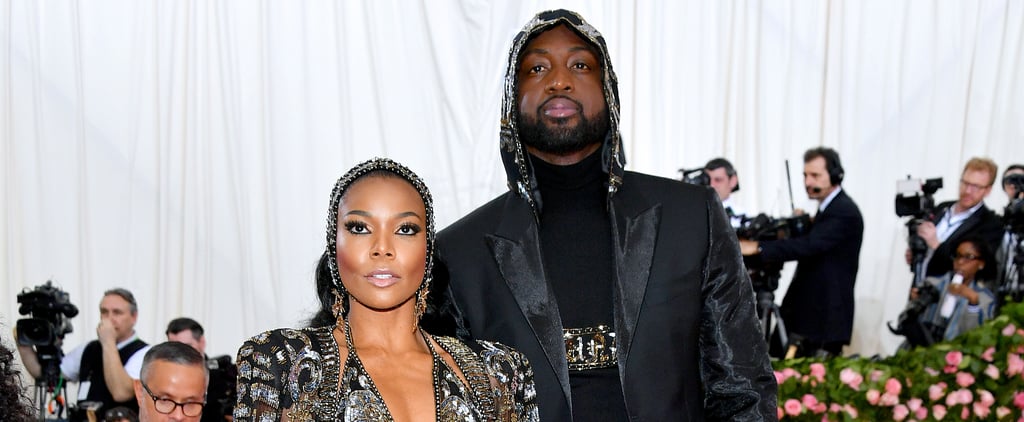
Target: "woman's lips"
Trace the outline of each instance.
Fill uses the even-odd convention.
[[[401,278],[389,272],[374,272],[365,276],[366,280],[378,287],[384,288],[396,284]]]

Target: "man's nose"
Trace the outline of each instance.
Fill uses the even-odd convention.
[[[570,70],[565,68],[556,66],[552,68],[548,82],[547,90],[552,93],[562,91],[571,92],[573,89],[573,84]]]

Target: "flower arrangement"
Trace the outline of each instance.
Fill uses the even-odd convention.
[[[778,418],[784,420],[829,421],[878,420],[912,421],[961,420],[1024,421],[1024,304],[1014,303],[1003,307],[999,316],[951,341],[911,350],[902,350],[890,357],[881,359],[835,357],[827,359],[804,358],[773,362],[779,389]]]

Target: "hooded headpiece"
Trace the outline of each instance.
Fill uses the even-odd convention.
[[[426,257],[424,278],[421,283],[420,289],[430,284],[434,250],[435,224],[431,194],[423,181],[414,173],[403,165],[386,158],[376,158],[357,165],[337,180],[331,195],[327,221],[327,252],[332,282],[337,292],[343,295],[347,294],[340,277],[336,258],[337,254],[338,212],[341,199],[350,187],[358,180],[368,174],[380,171],[389,172],[410,183],[415,189],[423,201],[426,215]]]
[[[619,127],[619,106],[617,81],[603,36],[575,12],[560,9],[540,13],[533,17],[515,37],[510,48],[508,64],[506,72],[500,135],[500,153],[505,169],[510,190],[528,201],[535,216],[539,216],[541,205],[540,191],[528,156],[520,139],[518,120],[519,109],[517,76],[523,50],[528,42],[536,35],[561,24],[573,29],[578,35],[596,48],[599,52],[603,78],[603,91],[608,113],[609,127],[601,149],[603,168],[608,174],[608,201],[621,185],[625,162]]]

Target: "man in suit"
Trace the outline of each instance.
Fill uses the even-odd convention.
[[[844,345],[848,344],[852,334],[854,307],[854,288],[863,236],[863,220],[858,207],[840,186],[844,175],[838,153],[830,148],[819,147],[808,150],[804,156],[804,185],[809,198],[819,201],[819,209],[808,232],[804,236],[760,242],[747,240],[740,241],[742,253],[746,255],[760,255],[761,260],[775,262],[798,260],[798,266],[779,311],[791,340],[800,339],[799,356],[840,355]]]
[[[731,194],[739,190],[738,175],[732,164],[724,158],[715,158],[707,162],[704,167],[704,171],[708,176],[708,181],[710,185],[717,193],[726,211],[729,216],[732,227],[737,228],[741,225],[745,213],[739,208],[731,196]]]
[[[527,354],[534,371],[541,419],[547,421],[592,420],[768,420],[776,418],[776,387],[756,317],[753,292],[739,255],[735,237],[714,190],[674,180],[625,171],[619,125],[617,83],[603,36],[576,14],[565,9],[538,13],[514,39],[507,68],[500,146],[510,190],[443,230],[438,236],[435,282],[447,288],[473,337],[501,341]]]
[[[1003,236],[1003,227],[999,216],[985,206],[983,200],[990,192],[998,173],[997,165],[990,159],[974,157],[966,163],[960,179],[958,200],[940,204],[933,219],[920,223],[917,229],[918,234],[929,247],[925,260],[925,276],[941,276],[952,270],[952,257],[958,244],[972,234],[981,238],[994,250],[998,249]]]

